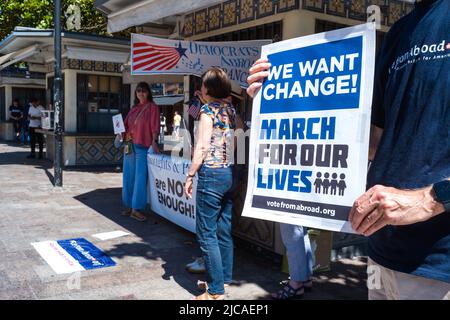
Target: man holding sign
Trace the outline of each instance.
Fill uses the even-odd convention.
[[[450,4],[447,0],[424,0],[417,3],[415,9],[391,28],[384,41],[384,45],[380,51],[376,67],[369,157],[373,162],[368,175],[368,191],[356,199],[348,217],[352,227],[356,232],[369,237],[369,277],[368,282],[370,299],[450,299],[450,141],[449,78],[447,74],[449,66],[448,15]],[[260,58],[250,70],[248,94],[252,96],[262,86],[262,95],[266,90],[266,98],[276,98],[286,94],[288,98],[300,97],[300,90],[309,86],[312,93],[318,92],[316,87],[322,84],[289,82],[289,86],[282,83],[271,92],[270,82],[257,82],[276,73],[272,69],[275,62]],[[330,178],[316,174],[318,183],[313,185],[326,193],[331,185]],[[286,109],[301,105],[300,100]],[[284,81],[289,78],[289,72],[285,71]]]
[[[310,242],[306,231],[301,225],[329,230],[352,232],[348,217],[354,199],[364,191],[364,181],[358,181],[358,177],[366,174],[368,139],[368,130],[360,130],[369,125],[371,90],[371,82],[364,79],[372,77],[374,60],[374,31],[364,25],[342,31],[289,40],[262,48],[262,54],[269,57],[272,65],[266,74],[267,78],[259,96],[255,98],[252,122],[251,145],[256,145],[256,152],[250,155],[249,186],[243,215],[281,222],[280,227],[283,242],[287,250],[290,279],[283,288],[272,296],[276,299],[288,299],[300,296],[311,287],[312,257]]]
[[[252,118],[251,145],[256,145],[255,151],[249,153],[250,171],[246,202],[243,215],[286,223],[336,231],[353,232],[347,216],[354,201],[365,189],[365,182],[358,178],[366,175],[373,72],[374,67],[375,31],[369,24],[354,27],[271,44],[262,48],[262,56],[269,58],[272,64],[261,90],[261,94],[255,97]]]

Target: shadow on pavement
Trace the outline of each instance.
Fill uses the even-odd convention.
[[[0,141],[1,143],[0,148],[3,144],[9,147],[13,147],[16,151],[18,149],[21,151],[7,152],[3,152],[1,147],[0,150],[0,165],[42,165],[50,167],[52,166],[52,162],[50,160],[42,159],[27,159],[27,157],[31,151],[29,145],[23,145],[18,143],[10,142]],[[38,153],[38,148],[36,145],[36,153]],[[44,154],[45,152],[45,146],[44,148]]]
[[[121,215],[121,188],[107,188],[96,190],[76,196],[75,199],[142,239],[140,243],[119,243],[105,253],[114,258],[133,257],[141,257],[148,261],[161,263],[165,273],[159,276],[167,280],[172,279],[179,285],[194,295],[201,293],[196,288],[197,280],[206,280],[205,275],[191,274],[185,270],[185,265],[193,260],[200,252],[194,235],[148,210],[147,215],[149,219],[145,224]],[[365,263],[356,263],[348,258],[331,263],[331,271],[314,274],[314,291],[305,295],[305,299],[367,299]],[[269,292],[274,292],[280,288],[279,282],[286,279],[288,275],[281,272],[281,261],[275,262],[250,246],[245,246],[240,239],[236,239],[235,244],[234,282],[230,288],[251,284]],[[51,161],[25,158],[29,153],[29,147],[11,143],[13,152],[2,152],[0,144],[0,165],[22,165],[33,166],[38,169],[44,170],[49,180],[53,185],[53,165]],[[258,296],[252,292],[252,286],[247,286],[246,292],[239,291],[239,297],[243,299],[268,299],[270,296]],[[84,167],[69,170],[97,173],[108,172],[117,172],[118,168],[98,168]],[[230,298],[234,298],[233,292]]]
[[[0,166],[13,165],[19,165],[34,166],[35,168],[44,170],[48,178],[52,185],[54,185],[53,166],[53,161],[46,159],[28,159],[27,157],[30,153],[30,145],[23,145],[19,143],[1,141],[1,144],[15,149],[19,149],[21,151],[7,152],[2,152],[2,149],[0,147]],[[82,166],[66,168],[62,170],[69,172],[89,172],[95,174],[99,174],[109,172],[121,172],[121,166],[110,165],[112,166],[98,165],[100,166]]]

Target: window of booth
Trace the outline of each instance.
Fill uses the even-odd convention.
[[[89,75],[87,87],[88,87],[88,112],[93,113],[99,112],[100,113],[110,113],[115,114],[119,113],[121,107],[120,103],[121,85],[121,78],[119,77],[105,76]]]
[[[155,96],[159,96],[164,95],[164,84],[162,83],[153,83],[152,85],[151,83],[151,87],[152,95]]]
[[[113,133],[111,116],[121,113],[125,117],[130,107],[130,85],[122,85],[122,78],[117,76],[93,75],[89,74],[77,74],[77,124],[78,132],[83,133]]]

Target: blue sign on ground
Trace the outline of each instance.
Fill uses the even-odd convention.
[[[61,240],[57,242],[60,246],[76,260],[77,260],[82,267],[86,270],[114,266],[117,264],[102,251],[90,242],[83,238],[74,238],[76,239]]]

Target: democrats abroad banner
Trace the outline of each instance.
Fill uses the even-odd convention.
[[[247,84],[248,70],[256,60],[260,57],[261,51],[261,46],[271,43],[271,40],[263,40],[232,42],[201,42],[174,40],[164,39],[148,36],[136,34],[132,34],[132,44],[131,75],[167,74],[190,75],[200,76],[211,67],[219,67],[225,70],[232,81],[238,83],[241,87],[246,88]]]
[[[148,163],[149,181],[149,200],[152,211],[185,229],[191,232],[195,233],[195,218],[196,210],[195,205],[197,178],[193,178],[193,195],[192,199],[188,199],[184,193],[184,185],[187,173],[190,166],[191,162],[182,158],[172,157],[162,154],[157,154],[149,153],[147,159]]]
[[[115,266],[115,262],[98,248],[86,239],[82,238],[77,238],[73,239],[56,241],[46,241],[34,243],[31,244],[41,256],[57,274],[62,274],[78,272],[86,270]]]
[[[271,65],[268,77],[253,102],[251,145],[256,147],[250,152],[249,182],[243,215],[245,216],[334,231],[353,232],[348,221],[348,215],[353,203],[365,190],[368,159],[368,148],[375,53],[375,28],[371,23],[271,44],[262,48],[262,57],[267,57]]]

